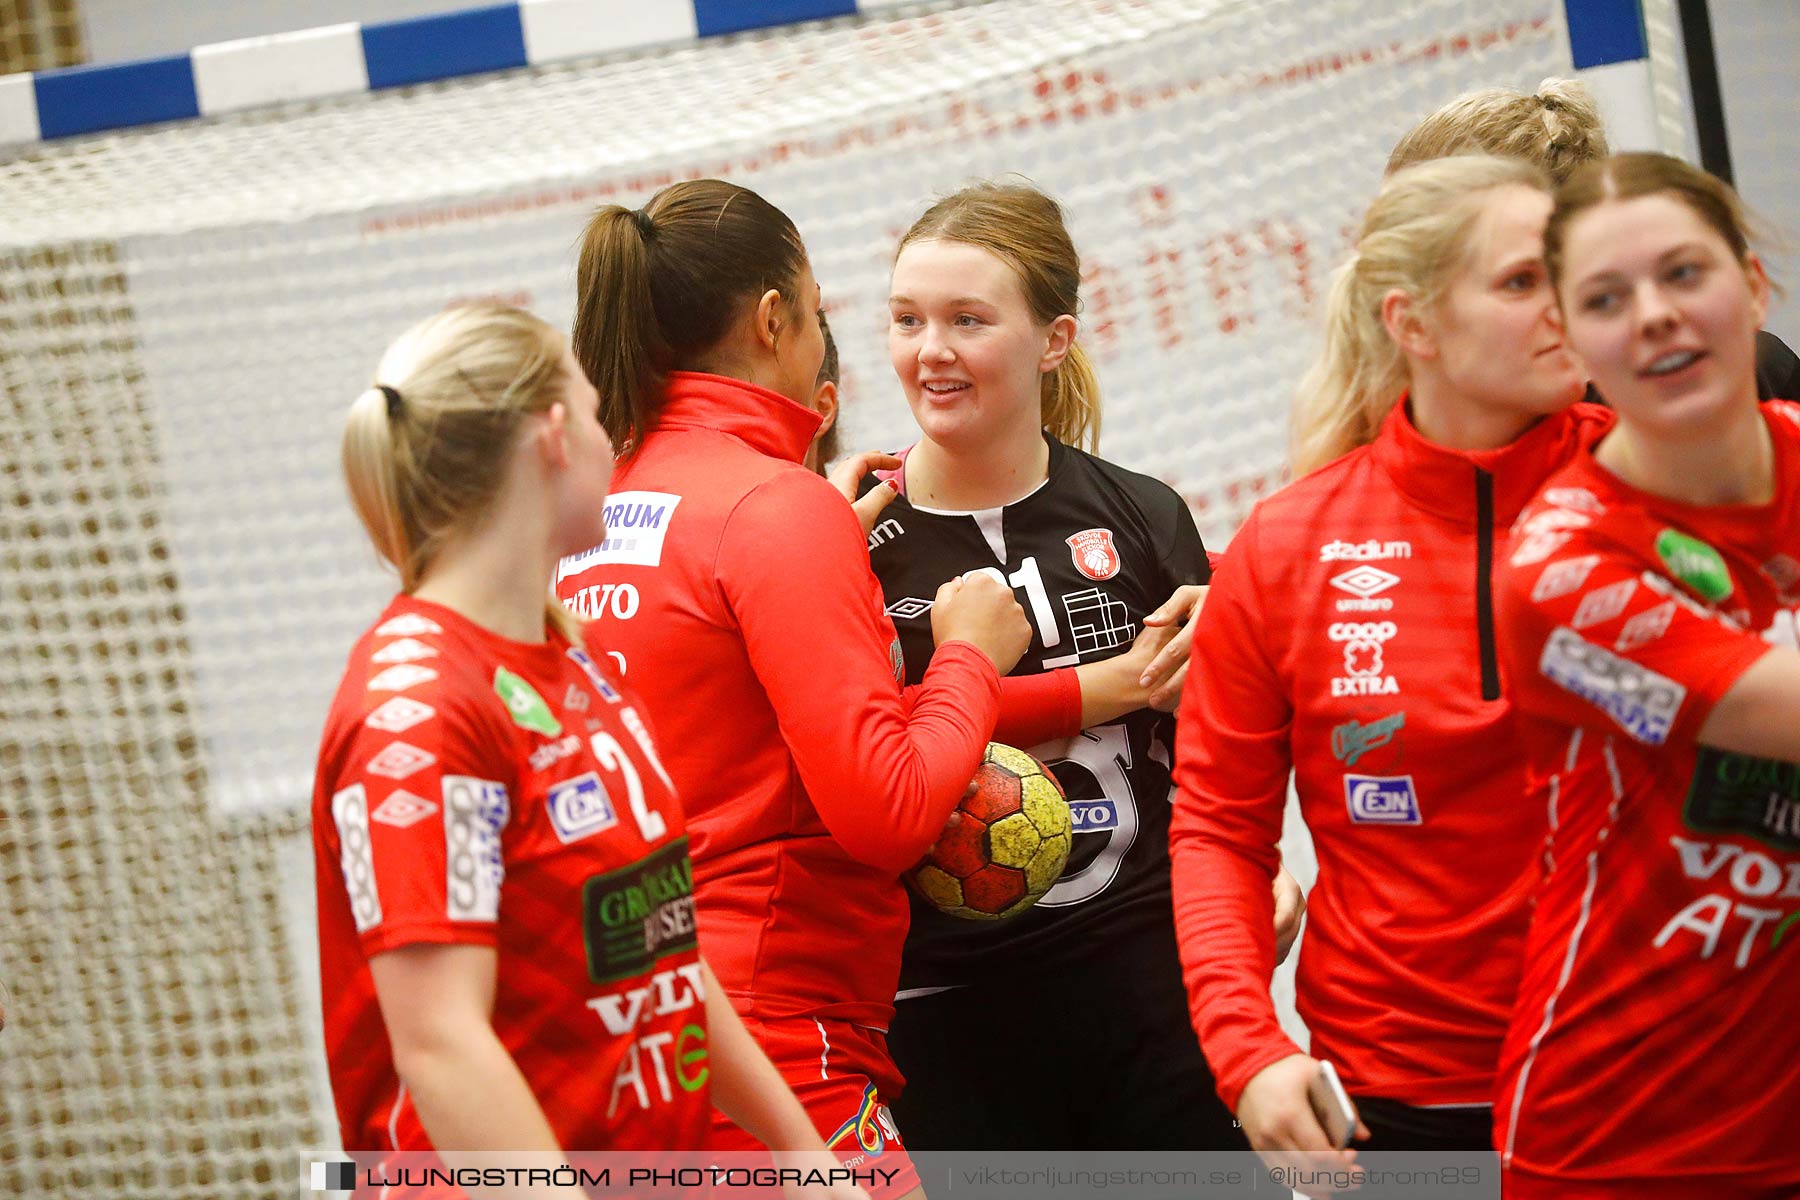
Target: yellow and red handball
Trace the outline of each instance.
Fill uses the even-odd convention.
[[[1021,913],[1043,896],[1057,880],[1067,862],[1073,834],[1070,810],[1059,783],[1044,765],[1021,749],[990,742],[974,778],[974,788],[959,804],[960,821],[953,819],[929,854],[904,876],[914,890],[941,912],[966,919],[997,920]]]

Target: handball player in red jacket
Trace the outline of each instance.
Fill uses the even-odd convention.
[[[1414,166],[1388,178],[1329,294],[1325,350],[1296,399],[1294,483],[1256,506],[1220,563],[1198,625],[1180,718],[1172,840],[1176,916],[1193,1020],[1225,1098],[1257,1149],[1324,1151],[1330,1144],[1307,1099],[1320,1059],[1332,1060],[1357,1104],[1372,1148],[1470,1150],[1489,1148],[1494,1069],[1513,997],[1542,820],[1521,812],[1523,757],[1497,654],[1491,580],[1497,543],[1536,488],[1608,422],[1603,410],[1575,404],[1584,382],[1563,344],[1541,251],[1549,198],[1545,177],[1527,162],[1468,156]],[[1297,1005],[1312,1035],[1309,1056],[1280,1029],[1267,985],[1275,953],[1268,902],[1290,773],[1319,859],[1297,976]]]
[[[1506,1196],[1523,1200],[1670,1200],[1701,1195],[1733,1200],[1800,1196],[1794,1121],[1800,1110],[1800,720],[1800,652],[1796,652],[1796,606],[1800,604],[1800,405],[1757,401],[1757,335],[1770,292],[1736,196],[1718,180],[1671,157],[1631,153],[1582,168],[1558,191],[1545,242],[1569,343],[1618,417],[1617,427],[1557,474],[1524,513],[1498,571],[1500,642],[1524,729],[1534,808],[1551,827],[1528,937],[1522,987],[1502,1053],[1495,1114]]]
[[[598,398],[558,332],[518,309],[488,304],[455,308],[415,326],[385,353],[374,386],[351,408],[342,452],[353,503],[379,553],[398,569],[402,589],[356,645],[328,719],[318,762],[314,815],[325,1039],[343,1146],[351,1150],[432,1151],[455,1166],[458,1152],[704,1149],[716,1103],[769,1145],[828,1158],[808,1118],[738,1019],[696,948],[687,830],[637,700],[605,663],[592,659],[570,614],[546,598],[557,558],[597,538],[613,450],[598,418]],[[611,916],[648,898],[650,907],[624,922]]]
[[[943,830],[991,738],[1027,745],[1079,729],[1090,681],[1125,680],[1127,671],[1078,678],[1073,670],[1000,683],[1027,645],[1031,631],[1009,587],[983,575],[948,582],[931,597],[935,654],[917,689],[902,689],[907,665],[875,579],[858,515],[832,485],[802,464],[821,419],[809,406],[821,366],[820,290],[792,221],[754,192],[719,180],[672,184],[636,211],[610,205],[591,219],[581,254],[575,350],[602,394],[602,420],[621,451],[601,544],[561,565],[557,591],[597,623],[600,639],[645,697],[662,733],[665,763],[689,813],[704,948],[738,1009],[812,1114],[829,1145],[850,1157],[907,1163],[886,1102],[901,1084],[885,1046],[909,909],[898,874],[916,863]],[[1139,663],[1116,693],[1135,706]]]

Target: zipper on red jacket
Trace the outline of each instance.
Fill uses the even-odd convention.
[[[1478,553],[1476,573],[1476,601],[1481,673],[1481,694],[1483,701],[1500,699],[1500,690],[1493,611],[1492,584],[1492,562],[1494,535],[1493,474],[1477,467],[1475,473],[1476,492]]]

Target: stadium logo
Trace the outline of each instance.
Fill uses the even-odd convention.
[[[1075,533],[1064,540],[1070,548],[1073,565],[1090,580],[1103,581],[1118,575],[1121,563],[1110,529],[1094,528]]]
[[[1319,552],[1319,561],[1323,563],[1339,561],[1362,562],[1402,558],[1409,559],[1414,555],[1409,541],[1393,541],[1383,542],[1371,539],[1358,543],[1335,540],[1322,546]]]
[[[1354,823],[1401,825],[1418,825],[1423,823],[1412,776],[1383,777],[1379,776],[1345,775],[1344,784],[1350,820]]]
[[[557,762],[577,752],[582,744],[578,736],[571,734],[558,740],[541,743],[529,756],[528,762],[532,770],[542,771]],[[571,684],[571,691],[577,691]]]
[[[560,841],[567,844],[617,825],[616,812],[596,774],[589,772],[551,787],[547,801],[548,813],[553,827]]]
[[[1393,609],[1393,599],[1379,595],[1401,582],[1398,576],[1378,568],[1364,565],[1338,574],[1329,580],[1330,585],[1348,594],[1356,599],[1338,599],[1336,609],[1341,612],[1356,611],[1385,611]]]

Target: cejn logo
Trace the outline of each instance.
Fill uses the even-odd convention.
[[[588,772],[582,775],[558,784],[550,789],[547,800],[548,810],[552,826],[560,841],[567,844],[618,824],[616,812],[596,773]]]
[[[1412,776],[1369,776],[1349,774],[1343,777],[1350,822],[1362,824],[1420,825],[1422,819]]]
[[[1392,610],[1394,600],[1379,595],[1401,582],[1398,576],[1378,568],[1362,565],[1336,575],[1329,580],[1330,585],[1356,598],[1336,600],[1336,609],[1341,612],[1370,612]]]

